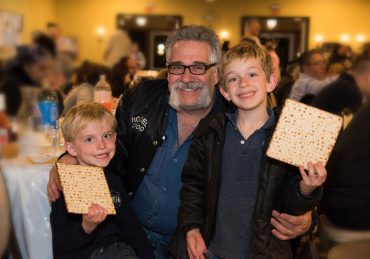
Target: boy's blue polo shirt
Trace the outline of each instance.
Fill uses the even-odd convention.
[[[223,258],[250,258],[250,247],[252,235],[253,213],[258,190],[258,180],[261,167],[261,160],[266,142],[266,130],[272,128],[275,124],[275,113],[268,107],[268,112],[269,116],[265,124],[246,139],[242,135],[237,127],[237,112],[229,113],[225,114],[227,118],[225,142],[222,157],[221,176],[218,205],[217,209],[215,230],[210,244],[209,249],[216,257]]]
[[[181,173],[188,156],[188,152],[192,138],[192,134],[185,140],[183,144],[179,145],[178,140],[178,130],[177,115],[176,111],[171,108],[169,110],[169,119],[165,134],[165,141],[158,149],[149,168],[132,201],[132,205],[145,229],[149,238],[153,245],[167,245],[177,226],[177,214],[180,201],[180,197],[179,193],[181,188]]]

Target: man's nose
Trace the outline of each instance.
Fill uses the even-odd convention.
[[[182,75],[182,81],[187,82],[191,81],[193,76],[194,75],[190,72],[190,68],[186,67],[188,68],[185,68],[184,73]]]

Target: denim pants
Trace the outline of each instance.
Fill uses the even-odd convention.
[[[108,245],[100,248],[95,251],[90,255],[89,259],[117,259],[121,258],[128,259],[139,259],[136,255],[136,254],[132,247],[129,246],[121,242],[115,242],[113,243]]]

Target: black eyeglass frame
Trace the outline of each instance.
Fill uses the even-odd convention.
[[[169,64],[167,65],[168,73],[171,74],[177,75],[181,75],[185,73],[186,68],[188,68],[191,74],[196,75],[204,75],[207,71],[208,70],[212,67],[213,67],[218,64],[216,63],[213,63],[209,64],[196,64],[185,66],[187,65],[177,64]],[[193,67],[198,67],[200,66],[204,66],[204,72],[200,73],[194,73],[192,70]],[[173,66],[181,67],[183,68],[181,73],[175,73],[171,72],[171,67],[175,67]]]

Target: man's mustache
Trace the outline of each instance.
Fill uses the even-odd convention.
[[[200,83],[194,82],[178,82],[174,84],[173,88],[177,90],[190,90],[203,89],[204,87],[204,85]]]

